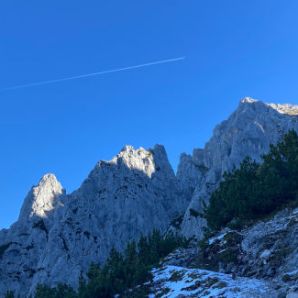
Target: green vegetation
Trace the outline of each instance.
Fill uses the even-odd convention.
[[[5,298],[14,298],[14,293],[11,291],[7,291],[5,295]]]
[[[59,284],[57,287],[53,288],[48,287],[44,285],[38,285],[36,289],[36,293],[35,297],[42,298],[73,298],[77,297],[77,295],[75,291],[70,287],[64,284]]]
[[[107,298],[114,297],[117,293],[122,297],[133,297],[138,298],[145,297],[148,292],[145,286],[138,286],[151,279],[150,270],[159,263],[160,260],[178,247],[185,246],[187,241],[171,236],[163,237],[158,231],[154,231],[149,237],[141,237],[138,243],[132,242],[128,244],[123,254],[119,253],[113,248],[103,268],[96,264],[91,264],[88,274],[88,281],[80,280],[80,286],[77,293],[72,289],[66,285],[62,284],[53,289],[43,285],[39,285],[36,290],[35,298],[60,298],[64,297],[69,298]]]
[[[204,215],[211,230],[218,230],[228,225],[234,227],[241,228],[257,219],[263,218],[281,209],[290,204],[297,204],[298,200],[298,136],[296,132],[292,130],[286,134],[281,142],[276,145],[271,145],[269,153],[262,157],[263,161],[260,165],[248,158],[244,159],[239,168],[230,173],[226,173],[223,180],[220,184],[218,189],[212,194],[209,205],[204,209]]]

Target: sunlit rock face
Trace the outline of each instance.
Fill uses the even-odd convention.
[[[40,267],[40,257],[43,253],[48,243],[49,232],[53,224],[52,212],[55,208],[64,194],[64,190],[54,175],[48,173],[40,181],[37,186],[32,188],[25,199],[17,222],[12,225],[9,230],[0,230],[0,297],[4,297],[4,293],[8,290],[12,290],[24,297],[31,286],[32,278],[37,274]]]
[[[8,288],[22,295],[34,293],[35,286],[39,283],[44,283],[51,286],[61,282],[76,287],[80,277],[86,273],[91,262],[104,262],[113,246],[121,251],[127,243],[149,233],[155,228],[165,232],[173,218],[184,212],[189,202],[178,186],[177,180],[168,160],[163,146],[157,145],[151,150],[135,149],[130,146],[124,147],[121,152],[110,161],[99,161],[78,190],[69,195],[65,195],[62,187],[53,175],[45,175],[37,186],[33,187],[26,199],[22,208],[19,219],[10,229],[1,231],[0,238],[0,245],[5,249],[0,260],[0,297]]]
[[[189,237],[195,236],[199,239],[202,235],[202,229],[205,225],[205,221],[197,214],[203,210],[202,201],[208,202],[211,194],[217,187],[225,171],[230,171],[235,167],[239,166],[240,162],[247,156],[259,162],[262,154],[268,152],[270,144],[276,144],[286,132],[291,129],[298,131],[298,106],[274,104],[268,104],[249,98],[244,98],[240,103],[236,111],[226,120],[214,128],[212,137],[203,149],[195,149],[192,155],[187,158],[182,156],[177,177],[183,185],[183,188],[191,190],[195,186],[191,202],[184,216],[181,226],[181,231],[184,236]],[[196,184],[194,178],[188,179],[197,175],[198,179]]]
[[[57,203],[57,198],[63,194],[64,194],[64,190],[59,182],[56,177],[52,174],[45,174],[42,178],[37,186],[33,187],[25,199],[20,213],[18,221],[26,221],[35,217],[46,218],[48,213],[52,211]]]

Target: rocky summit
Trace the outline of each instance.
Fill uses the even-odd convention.
[[[41,180],[38,185],[32,188],[25,200],[18,220],[10,229],[1,231],[0,238],[0,297],[9,289],[20,295],[33,293],[37,283],[44,283],[51,286],[62,282],[77,288],[80,276],[85,274],[89,267],[91,262],[104,262],[113,247],[121,251],[129,241],[139,238],[142,234],[146,235],[154,229],[164,231],[168,228],[170,221],[185,210],[188,203],[187,199],[179,189],[176,177],[169,163],[163,146],[157,145],[152,150],[138,149],[126,145],[120,153],[110,161],[100,161],[91,172],[78,190],[71,194],[66,195],[61,185],[52,174],[45,175]]]
[[[298,107],[291,105],[268,104],[248,98],[244,98],[234,113],[214,129],[213,135],[203,149],[194,149],[192,155],[182,154],[176,176],[170,164],[163,146],[157,145],[152,149],[147,150],[143,148],[136,149],[131,146],[125,146],[111,161],[99,161],[79,188],[68,195],[53,174],[46,174],[36,186],[32,187],[24,201],[18,220],[8,229],[0,230],[0,298],[9,290],[22,297],[33,295],[38,284],[44,284],[52,287],[62,282],[76,289],[81,277],[85,277],[91,262],[104,264],[112,248],[122,251],[128,243],[150,233],[155,229],[165,232],[173,231],[180,235],[197,240],[201,239],[206,222],[199,216],[213,191],[217,188],[224,174],[237,167],[247,155],[258,162],[264,153],[268,152],[271,144],[276,144],[287,131],[291,129],[298,131]],[[287,213],[283,218],[281,214],[270,224],[261,223],[235,236],[233,251],[238,249],[241,266],[237,269],[243,278],[239,279],[239,283],[229,276],[232,266],[218,268],[216,274],[209,268],[186,268],[184,261],[178,263],[185,251],[174,257],[176,262],[168,263],[153,271],[153,286],[156,292],[168,297],[166,293],[185,294],[190,291],[190,297],[199,291],[205,297],[212,297],[200,285],[206,285],[211,282],[214,287],[213,293],[230,293],[230,297],[276,297],[275,287],[262,279],[272,275],[270,261],[286,242],[279,241],[282,235],[290,242],[291,235],[296,233],[296,213]],[[287,277],[292,283],[295,274],[294,261],[297,255],[294,246],[288,261],[282,268],[276,283],[284,282]],[[207,257],[211,260],[219,255],[211,252],[223,250],[221,241],[227,233],[209,243],[210,253]],[[283,225],[290,227],[282,234],[278,232]],[[179,280],[180,284],[171,290],[171,285]],[[242,291],[236,294],[233,288],[239,289],[243,284]],[[253,290],[256,296],[247,295]],[[273,242],[269,247],[265,242]],[[189,277],[193,282],[188,284]],[[244,272],[249,272],[250,278]]]
[[[249,98],[244,98],[240,102],[238,107],[234,113],[226,120],[214,128],[212,136],[203,149],[194,149],[192,155],[182,154],[178,170],[177,177],[180,182],[188,194],[193,190],[191,201],[186,211],[181,224],[179,230],[184,236],[202,238],[202,230],[206,223],[199,215],[203,208],[203,202],[208,203],[211,194],[218,186],[223,176],[224,172],[228,172],[239,165],[246,156],[250,157],[258,162],[263,154],[267,153],[271,144],[276,144],[286,132],[292,129],[298,131],[298,106],[290,105],[268,104]]]

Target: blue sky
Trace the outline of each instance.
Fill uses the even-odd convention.
[[[298,103],[298,58],[298,2],[294,0],[283,1],[265,0],[260,1],[218,0],[203,1],[199,0],[105,1],[2,1],[0,5],[0,130],[1,137],[0,156],[0,227],[7,227],[16,219],[25,195],[44,173],[54,172],[68,192],[76,189],[99,159],[110,159],[126,144],[149,147],[157,143],[165,144],[172,165],[176,168],[181,152],[191,152],[193,148],[203,146],[210,136],[215,125],[226,118],[237,106],[242,97],[249,96],[271,102],[282,102]],[[186,56],[184,61],[49,85],[29,88],[3,91],[5,87],[60,78],[165,59]]]

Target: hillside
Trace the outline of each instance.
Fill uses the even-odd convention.
[[[146,287],[156,294],[163,289],[170,288],[168,294],[164,293],[162,297],[175,297],[180,293],[185,295],[183,288],[189,288],[189,297],[221,295],[218,289],[207,293],[213,285],[220,283],[226,297],[236,297],[234,288],[240,288],[238,297],[262,297],[278,295],[296,284],[295,273],[296,259],[297,211],[285,206],[280,206],[278,215],[271,219],[257,218],[247,226],[236,231],[230,227],[202,244],[199,249],[198,242],[203,239],[207,221],[201,216],[212,195],[223,180],[224,174],[238,168],[245,157],[249,156],[253,162],[261,163],[263,154],[269,152],[271,144],[277,144],[289,130],[298,131],[298,106],[267,104],[245,97],[233,114],[215,128],[212,136],[203,149],[195,149],[192,155],[182,154],[177,174],[172,169],[163,146],[157,145],[152,149],[136,148],[125,146],[111,161],[99,161],[77,190],[68,194],[54,174],[47,174],[29,192],[23,203],[18,220],[8,229],[0,230],[0,296],[4,297],[8,290],[23,298],[34,294],[37,286],[42,285],[50,288],[62,283],[77,291],[82,280],[88,281],[88,273],[92,263],[102,267],[106,262],[113,248],[121,253],[125,252],[128,244],[152,233],[157,230],[168,235],[174,234],[191,240],[188,248],[181,248],[171,255],[156,269],[156,259],[164,257],[164,251],[157,254],[153,262],[146,263],[146,268],[152,270],[153,278]],[[177,271],[177,280],[171,280],[171,275]],[[185,275],[195,276],[189,282]],[[254,296],[247,296],[254,287]],[[220,260],[221,253],[227,259]],[[166,251],[170,248],[165,243]],[[283,250],[286,246],[292,249]]]
[[[245,297],[249,298],[260,297],[282,297],[293,298],[298,296],[298,273],[297,269],[298,259],[298,208],[295,209],[285,209],[277,214],[272,219],[262,220],[248,228],[240,230],[225,229],[204,241],[201,245],[192,245],[187,249],[179,249],[168,256],[153,273],[152,291],[155,296],[159,293],[161,297],[198,297],[210,298],[215,297]]]

